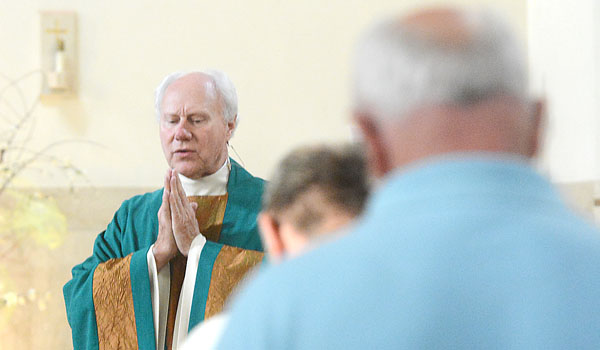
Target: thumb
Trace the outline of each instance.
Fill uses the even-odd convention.
[[[190,203],[192,208],[194,212],[196,212],[198,208],[198,203],[194,202],[192,202]]]

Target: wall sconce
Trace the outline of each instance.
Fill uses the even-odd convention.
[[[41,66],[43,78],[42,81],[42,96],[48,96],[57,95],[66,96],[75,95],[76,91],[77,77],[76,22],[76,14],[73,12],[60,12],[44,11],[40,13],[41,25]]]

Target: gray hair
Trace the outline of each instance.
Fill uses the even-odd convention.
[[[378,117],[387,118],[401,118],[412,110],[425,105],[443,105],[447,104],[464,105],[480,101],[495,95],[508,95],[524,101],[527,90],[526,60],[522,49],[508,26],[496,15],[486,10],[479,9],[463,11],[465,22],[473,32],[471,38],[463,45],[456,46],[446,43],[435,42],[420,35],[406,25],[393,19],[379,23],[369,30],[359,43],[355,54],[354,89],[354,106],[357,110],[372,112]]]
[[[362,149],[355,145],[348,145],[337,148],[325,146],[318,146],[298,148],[290,153],[280,162],[274,175],[266,187],[263,197],[263,209],[276,215],[302,201],[301,197],[312,190],[316,190],[323,194],[327,201],[326,205],[332,205],[354,216],[361,213],[369,193],[368,174]],[[321,203],[302,203],[302,214],[294,218],[293,225],[297,228],[308,233],[321,222],[323,216],[319,209]]]
[[[161,107],[165,92],[169,85],[180,78],[189,74],[196,73],[200,73],[209,76],[213,81],[215,89],[219,95],[220,98],[223,115],[226,122],[232,122],[235,120],[238,113],[238,103],[236,90],[234,85],[225,73],[221,71],[213,69],[201,71],[191,71],[185,72],[181,71],[172,73],[164,78],[155,91],[155,109],[157,117],[159,120],[162,112]]]

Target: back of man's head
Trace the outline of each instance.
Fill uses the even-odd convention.
[[[355,146],[332,147],[326,146],[302,147],[290,153],[280,162],[274,175],[268,184],[263,199],[263,213],[259,221],[267,248],[280,244],[281,253],[295,253],[290,250],[301,250],[303,245],[317,236],[337,230],[346,224],[362,212],[369,192],[367,173],[363,155],[359,148]],[[271,247],[270,254],[279,254]]]
[[[520,47],[507,26],[493,14],[483,11],[458,12],[449,9],[426,11],[401,20],[393,19],[379,23],[366,33],[357,49],[355,68],[355,104],[358,109],[373,109],[380,117],[401,118],[414,109],[424,105],[456,104],[461,105],[473,103],[494,95],[503,94],[521,98],[525,97],[527,85],[526,63]]]
[[[387,20],[376,25],[364,35],[356,50],[354,78],[354,110],[360,127],[366,135],[367,142],[371,141],[369,131],[379,132],[377,141],[400,152],[425,146],[419,153],[404,157],[404,163],[423,157],[446,152],[477,150],[517,153],[529,156],[533,134],[538,124],[527,96],[527,79],[526,60],[518,41],[506,24],[491,12],[483,10],[462,10],[442,8],[421,11],[411,16]],[[397,133],[399,129],[387,127],[402,124],[403,128],[414,127],[410,134],[420,134],[414,139],[403,138],[412,145],[390,144],[391,132]],[[492,135],[493,144],[480,142],[487,138],[488,129],[495,130],[500,126],[504,135]],[[466,139],[465,135],[482,134],[482,140]],[[452,115],[468,116],[473,123],[462,121]],[[520,143],[519,147],[505,149],[510,143]],[[515,129],[532,129],[526,135]],[[438,136],[436,128],[448,131]],[[482,125],[481,121],[492,122],[497,125]],[[405,164],[388,164],[392,168]],[[513,110],[505,110],[505,106],[512,106]],[[381,169],[380,174],[392,169]]]
[[[278,216],[295,207],[301,207],[301,210],[296,210],[290,218],[296,228],[309,235],[318,233],[318,227],[325,218],[323,207],[331,207],[353,217],[359,214],[362,210],[368,194],[367,176],[362,153],[356,146],[343,146],[338,148],[325,146],[302,147],[287,155],[280,163],[274,175],[267,186],[263,199],[263,210]],[[322,200],[313,201],[318,198]]]

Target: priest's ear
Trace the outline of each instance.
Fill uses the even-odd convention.
[[[226,125],[227,129],[227,140],[228,142],[231,138],[232,137],[237,125],[238,117],[236,114],[232,120],[233,121],[227,121]]]
[[[284,245],[281,236],[280,225],[271,213],[263,211],[258,215],[258,224],[261,234],[264,246],[270,257],[274,262],[278,262],[282,260],[285,253]]]

